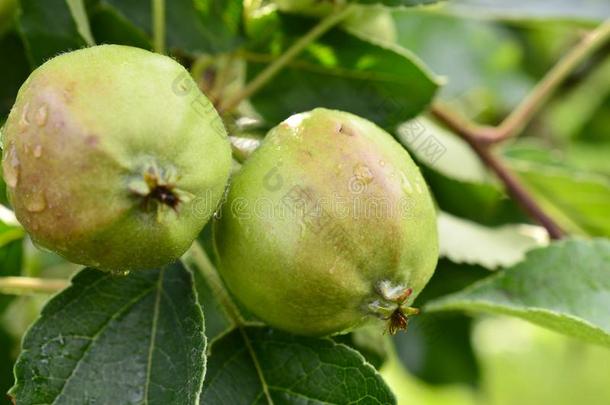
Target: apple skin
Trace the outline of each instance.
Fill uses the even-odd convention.
[[[3,172],[10,200],[18,219],[38,246],[55,252],[73,262],[104,270],[125,271],[158,267],[177,259],[186,251],[215,210],[224,192],[231,165],[230,145],[224,128],[215,110],[184,68],[171,58],[137,48],[115,45],[103,45],[66,53],[49,60],[33,72],[22,86],[3,130]]]
[[[270,131],[260,147],[253,153],[234,177],[219,219],[214,222],[215,245],[219,262],[219,270],[229,289],[245,307],[271,326],[297,334],[319,336],[345,332],[359,325],[373,314],[386,319],[394,312],[378,312],[379,307],[395,308],[394,302],[408,305],[424,287],[434,272],[438,256],[438,242],[435,207],[422,175],[406,151],[387,133],[369,121],[345,112],[320,108],[292,116]]]

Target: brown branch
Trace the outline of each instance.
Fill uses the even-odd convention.
[[[564,236],[564,231],[542,209],[517,177],[495,156],[491,150],[492,145],[517,135],[521,132],[550,97],[574,69],[578,67],[584,60],[610,39],[610,19],[589,33],[564,57],[556,64],[521,103],[497,127],[480,125],[457,115],[440,105],[434,105],[431,109],[431,113],[442,123],[465,140],[477,154],[482,161],[495,173],[505,186],[508,193],[532,218],[546,229],[552,239],[558,239]]]
[[[436,118],[447,125],[447,127],[462,137],[472,148],[483,162],[495,173],[505,186],[508,193],[524,210],[532,218],[546,229],[552,239],[559,239],[564,236],[564,232],[541,208],[515,175],[493,154],[489,145],[481,142],[468,126],[461,126],[461,122],[437,107],[433,107],[431,111]]]

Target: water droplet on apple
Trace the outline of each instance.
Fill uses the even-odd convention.
[[[33,153],[35,158],[40,158],[42,155],[42,146],[39,144],[34,147],[34,151]]]
[[[6,159],[6,163],[4,166],[4,178],[6,183],[9,187],[14,188],[17,186],[19,178],[19,168],[20,164],[16,149],[14,144],[10,144],[8,152]]]
[[[48,108],[46,104],[42,104],[38,109],[35,116],[35,121],[38,126],[41,127],[45,125],[47,121],[48,113]]]
[[[28,128],[30,124],[29,117],[28,118],[29,110],[29,103],[25,103],[23,107],[23,109],[21,117],[18,126],[19,126],[20,132],[25,132]]]
[[[46,200],[43,193],[36,192],[25,201],[26,209],[30,212],[34,213],[43,212],[46,207]]]
[[[407,177],[403,172],[400,172],[401,181],[401,185],[404,192],[409,195],[413,193],[413,187]]]

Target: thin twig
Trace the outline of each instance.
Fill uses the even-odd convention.
[[[222,58],[221,64],[217,73],[214,78],[213,82],[212,87],[209,92],[208,96],[214,105],[220,105],[222,102],[223,90],[224,92],[228,81],[234,62],[236,55],[235,53],[231,53]]]
[[[480,125],[458,116],[438,104],[433,109],[441,115],[445,123],[453,128],[456,126],[468,132],[471,137],[484,144],[491,144],[503,141],[519,134],[539,111],[546,102],[573,71],[587,58],[596,51],[605,43],[610,40],[610,20],[606,20],[603,24],[591,31],[556,64],[534,88],[524,100],[497,126],[490,126]]]
[[[277,59],[269,65],[257,76],[243,88],[241,92],[223,102],[218,109],[220,113],[225,113],[230,111],[237,107],[242,101],[250,97],[262,87],[287,64],[310,44],[344,19],[350,13],[352,6],[345,6],[323,19],[310,31],[298,40]]]
[[[493,144],[497,136],[497,127],[483,126],[466,119],[437,102],[432,105],[430,110],[433,115],[446,126],[454,132],[465,137],[475,140],[481,144],[488,145]]]
[[[166,53],[165,52],[165,0],[151,0],[152,2],[153,44],[155,52],[162,54]]]
[[[499,126],[496,141],[500,141],[508,138],[520,133],[549,98],[565,80],[581,63],[610,39],[610,18],[591,32],[590,32],[555,65],[536,86],[531,92],[512,112]]]
[[[216,269],[209,258],[207,254],[198,241],[194,241],[189,251],[195,266],[212,290],[215,297],[221,304],[231,319],[237,326],[244,325],[245,323],[239,309],[229,294],[218,274]]]
[[[239,330],[250,355],[263,386],[263,390],[271,405],[273,403],[269,394],[265,377],[261,369],[257,354],[252,345],[246,329],[248,324],[244,319],[239,309],[229,294],[207,254],[197,240],[192,245],[189,251],[195,265],[211,288],[215,297],[221,304],[233,322],[235,327]]]
[[[529,215],[547,230],[551,238],[558,239],[564,236],[564,232],[541,208],[515,175],[491,152],[491,145],[519,134],[555,91],[575,68],[610,39],[610,20],[608,20],[589,33],[563,58],[555,65],[531,92],[500,125],[495,127],[479,125],[459,116],[451,111],[438,104],[434,105],[431,109],[432,114],[441,122],[454,132],[459,135],[469,144],[479,157],[499,178],[504,184],[508,192]]]
[[[440,113],[433,109],[432,113],[439,119],[447,124],[451,129],[462,137],[472,148],[483,162],[495,173],[505,186],[508,193],[524,210],[528,215],[545,228],[552,239],[561,239],[564,235],[563,230],[542,209],[517,177],[494,155],[489,146],[481,143],[469,133],[449,119],[438,114]]]
[[[29,277],[0,277],[0,293],[10,295],[23,295],[37,293],[49,294],[57,292],[65,288],[69,285],[69,281],[64,279],[48,279]]]

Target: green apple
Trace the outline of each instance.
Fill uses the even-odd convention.
[[[3,173],[9,196],[17,217],[37,245],[55,252],[73,262],[105,270],[122,271],[158,267],[179,258],[187,249],[214,212],[224,192],[231,165],[230,145],[223,125],[213,106],[199,90],[187,71],[173,59],[141,49],[115,45],[104,45],[70,52],[51,59],[35,70],[22,86],[3,130]]]
[[[219,258],[219,270],[229,289],[249,310],[272,326],[297,334],[320,336],[348,331],[373,316],[389,320],[391,333],[406,326],[407,317],[415,311],[409,306],[433,274],[438,256],[438,243],[435,206],[422,175],[406,151],[387,133],[369,121],[348,113],[319,108],[312,111],[292,116],[270,131],[260,147],[246,161],[234,178],[220,217],[214,224],[216,250]]]

